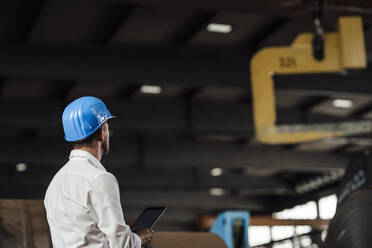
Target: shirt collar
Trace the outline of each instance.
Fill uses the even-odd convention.
[[[97,158],[96,159],[93,155],[86,151],[77,149],[75,149],[70,152],[69,160],[75,157],[83,158],[87,159],[90,163],[96,167],[97,168],[106,171],[106,170],[104,167]]]

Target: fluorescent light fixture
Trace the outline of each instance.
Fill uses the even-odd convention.
[[[143,85],[142,87],[141,85],[140,91],[141,93],[146,94],[160,94],[162,92],[162,88],[160,86],[150,85]]]
[[[218,33],[222,33],[226,34],[231,32],[232,30],[232,25],[226,24],[210,23],[207,27],[207,31],[212,32]]]
[[[212,188],[209,190],[209,194],[213,196],[221,196],[225,194],[225,191],[221,188]]]
[[[334,100],[333,101],[333,106],[337,108],[352,108],[353,106],[353,102],[352,100],[344,99],[336,99]]]
[[[16,170],[19,172],[23,172],[27,170],[27,164],[23,163],[17,163],[16,166]]]
[[[218,177],[216,176],[221,176],[223,173],[223,169],[221,168],[215,168],[210,171],[211,176]]]

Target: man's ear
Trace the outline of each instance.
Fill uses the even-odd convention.
[[[103,125],[99,128],[97,137],[98,141],[103,141],[104,140],[104,136]]]

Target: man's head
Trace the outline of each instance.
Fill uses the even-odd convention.
[[[103,154],[107,154],[109,151],[109,136],[108,119],[114,118],[111,114],[104,103],[99,98],[87,96],[79,98],[70,103],[65,109],[62,116],[62,120],[65,136],[65,140],[73,143],[74,148],[91,147],[94,145],[99,145],[103,152]]]
[[[109,142],[110,137],[109,130],[109,126],[108,122],[105,122],[97,131],[90,136],[82,140],[76,142],[72,142],[73,148],[76,149],[89,148],[100,147],[100,150],[101,148],[103,154],[106,155],[109,153],[110,147],[110,140]]]

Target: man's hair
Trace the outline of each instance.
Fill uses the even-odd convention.
[[[99,128],[92,134],[86,138],[78,141],[72,142],[72,144],[74,148],[77,147],[87,146],[91,145],[94,141],[98,139],[99,132],[102,128],[102,126]]]

